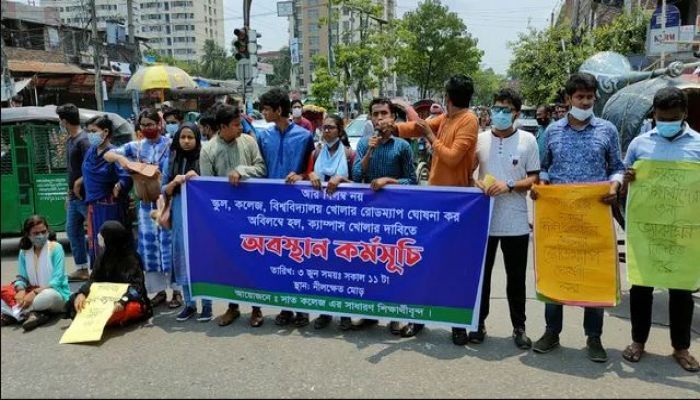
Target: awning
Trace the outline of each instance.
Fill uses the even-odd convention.
[[[83,74],[87,72],[79,67],[73,64],[45,62],[32,61],[16,60],[8,60],[8,66],[11,72],[17,72],[45,73],[64,74]]]

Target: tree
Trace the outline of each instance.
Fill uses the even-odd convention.
[[[568,27],[557,26],[540,31],[533,30],[520,34],[518,41],[510,43],[514,53],[508,73],[514,78],[519,80],[521,93],[528,102],[534,104],[548,103],[557,98],[569,74],[577,71],[583,62],[598,51],[615,51],[625,55],[643,53],[645,48],[646,28],[650,17],[639,9],[629,15],[622,14],[609,24],[598,27],[591,31],[572,32]]]
[[[406,77],[411,84],[418,85],[422,98],[429,98],[437,92],[442,91],[444,83],[450,76],[461,73],[469,75],[477,71],[483,52],[477,48],[477,40],[471,37],[467,30],[466,26],[456,13],[452,12],[438,0],[427,0],[419,4],[418,9],[405,14],[398,27],[399,50],[396,71]]]
[[[228,56],[225,49],[217,44],[211,39],[207,39],[204,44],[203,53],[200,64],[200,75],[206,78],[224,80],[236,78],[236,62],[234,57]]]
[[[470,76],[473,78],[475,91],[472,100],[472,104],[477,105],[492,105],[494,93],[500,89],[505,85],[505,77],[495,73],[490,67],[489,69],[476,71]]]
[[[150,56],[154,57],[156,62],[177,67],[181,69],[190,75],[193,76],[199,75],[200,68],[199,63],[195,62],[191,62],[182,60],[177,60],[170,56],[164,56],[158,53],[158,51],[154,49],[149,49],[143,52],[144,56]]]
[[[268,82],[268,86],[285,87],[289,87],[290,83],[291,59],[289,47],[285,46],[280,49],[281,57],[271,60],[269,63],[273,65],[274,71],[274,75],[272,75]]]
[[[335,92],[338,87],[338,81],[335,77],[331,75],[328,69],[328,63],[327,58],[319,55],[313,57],[314,73],[315,76],[311,85],[311,94],[315,99],[316,104],[325,108],[329,111],[334,108],[332,99]]]

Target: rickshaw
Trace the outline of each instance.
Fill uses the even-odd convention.
[[[1,235],[16,235],[21,233],[23,220],[34,214],[40,214],[45,216],[54,231],[64,231],[66,222],[65,201],[67,192],[66,171],[66,146],[67,134],[60,131],[58,117],[55,112],[56,105],[40,107],[1,108],[1,177],[0,183],[2,187],[1,214]],[[83,124],[95,115],[108,115],[115,127],[112,143],[118,145],[131,141],[134,133],[132,125],[117,114],[85,109],[80,109],[80,119]]]

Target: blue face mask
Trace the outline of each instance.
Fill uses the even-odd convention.
[[[168,134],[171,135],[171,136],[175,134],[179,128],[179,124],[175,123],[167,123],[165,129]]]
[[[102,135],[98,132],[89,132],[88,135],[88,139],[91,145],[94,146],[99,146],[103,141]]]
[[[679,120],[677,121],[656,121],[656,129],[659,134],[660,135],[666,138],[669,138],[674,136],[680,132],[682,128],[683,120]]]
[[[500,130],[507,130],[512,124],[512,112],[495,112],[492,117],[492,124],[495,129]]]

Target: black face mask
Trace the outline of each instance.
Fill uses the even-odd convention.
[[[549,119],[547,118],[536,118],[538,125],[543,126],[544,126],[548,125],[549,121]]]

